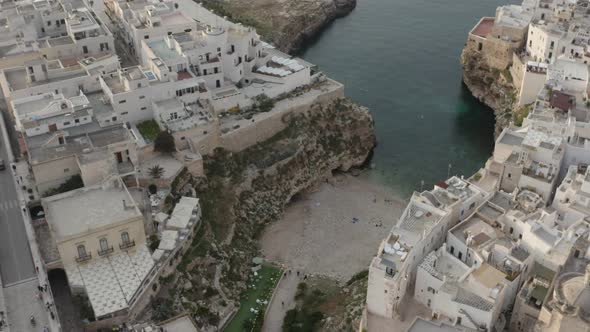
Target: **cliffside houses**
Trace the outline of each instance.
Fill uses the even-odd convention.
[[[131,1],[22,0],[0,3],[0,82],[10,126],[14,127],[18,139],[15,160],[7,160],[7,168],[16,171],[28,205],[46,211],[34,224],[36,236],[44,260],[42,268],[65,270],[71,290],[86,297],[97,319],[89,328],[96,329],[133,320],[157,290],[154,280],[171,274],[190,243],[200,219],[199,199],[188,197],[166,201],[167,208],[174,208],[170,217],[161,211],[167,194],[185,185],[180,179],[185,171],[197,176],[204,175],[203,156],[220,147],[237,152],[272,136],[287,126],[285,115],[308,110],[313,103],[326,103],[343,96],[343,85],[327,78],[310,63],[283,53],[261,40],[255,29],[231,22],[214,14],[193,1]],[[154,152],[154,140],[161,131],[172,133],[176,152],[170,154]],[[149,251],[147,236],[155,237],[161,242]]]
[[[370,266],[364,327],[371,330],[371,322],[388,319],[392,326],[402,320],[412,320],[419,312],[426,313],[410,327],[409,332],[418,323],[455,331],[470,329],[484,331],[586,331],[590,325],[590,165],[590,110],[588,101],[588,53],[590,21],[586,14],[588,3],[541,0],[499,7],[494,18],[483,17],[469,33],[466,51],[497,73],[495,80],[511,80],[516,90],[515,122],[497,136],[493,153],[482,169],[468,179],[454,177],[436,184],[432,190],[414,194],[401,218],[381,244]]]

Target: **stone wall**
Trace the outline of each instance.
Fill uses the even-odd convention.
[[[256,118],[256,121],[246,127],[239,128],[221,136],[220,146],[227,150],[234,152],[238,152],[258,143],[266,140],[273,136],[280,131],[286,128],[287,124],[285,120],[287,117],[306,112],[310,109],[313,104],[327,105],[331,103],[336,99],[344,97],[344,89],[342,85],[338,85],[329,92],[322,93],[312,98],[296,98],[292,100],[284,101],[284,105],[276,105],[275,109]]]
[[[499,39],[491,38],[486,38],[484,43],[482,52],[483,56],[489,67],[501,70],[508,68],[512,62],[512,59],[514,47],[513,43]]]

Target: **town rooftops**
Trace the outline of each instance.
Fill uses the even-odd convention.
[[[576,102],[576,98],[572,95],[558,90],[554,90],[551,95],[550,100],[550,107],[558,108],[562,110],[567,111],[575,107]]]
[[[104,148],[112,144],[126,141],[130,139],[128,129],[121,125],[102,128],[95,122],[88,123],[90,124],[64,129],[62,132],[68,133],[65,144],[46,144],[57,139],[55,133],[50,133],[42,135],[26,138],[27,149],[29,156],[29,160],[32,165],[69,156],[78,155],[98,149]]]
[[[78,189],[42,199],[45,210],[47,221],[57,242],[73,237],[102,229],[111,225],[142,217],[132,197],[123,183],[119,178],[114,177],[98,185]]]
[[[166,225],[168,227],[176,229],[186,229],[190,222],[193,215],[194,210],[199,207],[199,198],[187,197],[186,196],[181,198],[179,202],[175,206],[173,211]]]
[[[449,253],[443,247],[435,251],[429,253],[420,264],[420,267],[439,280],[459,280],[463,275],[469,271],[469,267]]]
[[[492,17],[483,17],[471,31],[470,34],[472,34],[482,38],[486,38],[489,33],[491,33],[494,26],[494,20],[496,20]]]
[[[405,332],[469,332],[474,330],[467,328],[460,325],[456,325],[452,326],[445,323],[435,322],[426,320],[418,316],[417,316],[412,323]]]
[[[65,267],[69,282],[72,287],[83,287],[86,291],[96,317],[98,318],[127,309],[136,296],[142,284],[154,266],[154,262],[146,246],[142,244],[134,250],[120,251],[100,259],[94,259],[84,264],[78,264]]]

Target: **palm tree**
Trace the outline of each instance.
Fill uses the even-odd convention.
[[[149,175],[156,179],[160,178],[163,174],[164,173],[164,169],[158,165],[156,165],[150,168],[149,169]]]

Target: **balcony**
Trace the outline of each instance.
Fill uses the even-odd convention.
[[[129,241],[119,244],[120,249],[123,250],[130,248],[136,245],[134,240],[131,241]]]
[[[75,259],[77,263],[81,263],[89,260],[93,257],[92,256],[91,254],[87,254],[83,256],[79,256],[75,258]]]
[[[114,251],[114,248],[112,246],[108,248],[103,250],[99,250],[98,253],[99,256],[104,256],[110,254]]]

